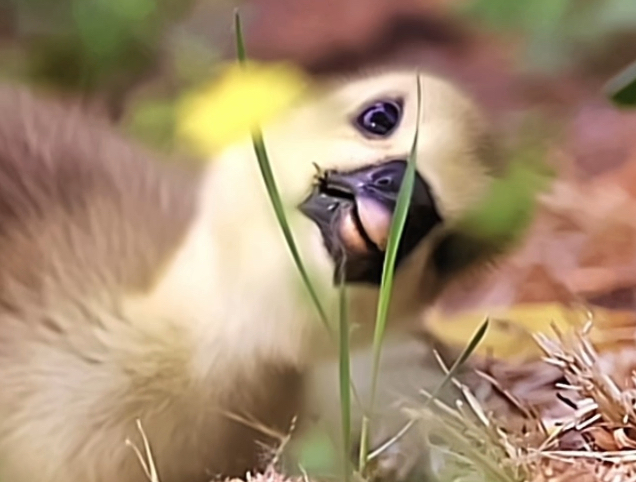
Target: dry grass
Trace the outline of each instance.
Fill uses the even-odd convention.
[[[412,409],[413,416],[425,422],[426,436],[430,438],[443,462],[439,474],[441,480],[474,480],[512,482],[603,482],[636,481],[636,376],[632,373],[636,364],[636,347],[617,353],[598,354],[588,338],[592,324],[591,320],[580,330],[563,333],[553,326],[554,336],[538,335],[534,338],[544,354],[543,360],[520,366],[489,360],[479,360],[474,363],[477,375],[456,382],[463,395],[453,408],[436,401],[433,410]]]
[[[131,447],[138,459],[149,481],[150,482],[161,482],[157,472],[150,444],[140,421],[137,419],[137,426],[142,438],[143,446],[143,450],[138,447],[129,440],[126,441],[126,444]],[[269,469],[262,473],[250,474],[248,473],[245,479],[227,479],[227,482],[308,482],[307,477],[299,478],[291,478],[282,474],[274,468],[277,459],[272,463]]]
[[[415,427],[428,439],[439,481],[487,482],[636,482],[636,346],[619,352],[597,353],[588,338],[592,324],[591,318],[584,328],[565,333],[553,326],[553,336],[535,335],[535,341],[544,353],[543,359],[521,365],[511,365],[506,362],[486,359],[473,360],[471,373],[454,382],[462,396],[452,407],[437,399],[408,409]],[[273,468],[262,474],[248,475],[244,481],[235,480],[231,482],[301,482],[309,477],[289,478]],[[133,447],[150,481],[161,482],[155,471],[149,444],[140,425],[144,444],[143,451]],[[431,394],[423,392],[425,398],[430,399]]]

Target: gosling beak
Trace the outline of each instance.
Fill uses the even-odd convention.
[[[371,283],[379,286],[389,232],[400,186],[407,167],[406,160],[394,160],[382,164],[369,166],[352,171],[344,172],[334,170],[326,171],[315,186],[312,192],[299,207],[300,211],[315,223],[320,230],[326,248],[336,265],[334,279],[340,279],[343,275],[346,282]],[[420,175],[416,175],[410,206],[396,261],[396,267],[435,226],[442,221],[437,209],[429,187]]]

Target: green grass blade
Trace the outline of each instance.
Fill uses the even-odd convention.
[[[261,173],[276,215],[294,262],[316,308],[322,322],[332,336],[333,334],[327,315],[309,278],[296,245],[286,216],[267,153],[261,130],[257,128],[252,134],[253,145]],[[347,454],[346,463],[350,451],[351,441],[351,393],[361,407],[362,406],[355,386],[350,376],[349,325],[346,310],[346,294],[343,286],[341,287],[340,302],[339,370],[339,382],[340,382],[343,440]],[[235,28],[238,61],[243,64],[247,61],[246,51],[238,8],[235,12]],[[350,471],[346,465],[346,481],[349,481]]]
[[[458,371],[461,367],[472,354],[483,339],[487,331],[490,321],[486,319],[475,332],[466,346],[460,355],[455,361],[442,380],[428,397],[422,408],[426,408],[438,398],[440,393],[446,386],[456,375]],[[394,436],[367,456],[366,463],[376,458],[393,445],[411,429],[416,420],[412,419],[404,425],[404,427]]]
[[[390,229],[383,269],[373,342],[374,359],[372,388],[375,393],[381,348],[385,331],[394,276],[395,263],[398,249],[406,220],[414,184],[417,149],[419,134],[419,121],[418,121],[404,177],[400,187]],[[421,82],[418,74],[417,83],[417,120],[421,114]]]
[[[454,378],[461,367],[472,354],[483,339],[487,331],[489,325],[489,321],[487,318],[475,332],[466,346],[458,358],[456,359],[447,373],[440,383],[431,394],[430,398],[425,402],[425,406],[427,406],[434,401],[449,382]]]
[[[341,424],[343,440],[344,460],[344,482],[349,482],[351,473],[349,466],[349,455],[351,452],[351,391],[350,352],[349,341],[350,329],[347,315],[346,292],[345,285],[341,281],[340,290],[339,317],[339,371],[341,414]]]
[[[317,294],[309,278],[296,245],[287,220],[274,177],[260,130],[253,133],[254,148],[258,159],[258,163],[278,220],[291,253],[297,268],[323,323],[328,330],[331,330],[326,313],[320,302]]]
[[[331,330],[326,313],[310,280],[293,237],[288,221],[285,215],[284,209],[271,167],[260,128],[255,128],[252,137],[253,144],[259,167],[278,221],[283,232],[284,237],[300,275],[319,314],[321,321],[331,333]],[[246,61],[246,52],[239,13],[237,9],[235,12],[235,28],[237,51],[237,56],[240,63],[244,64]]]
[[[325,311],[311,282],[303,263],[287,221],[266,150],[261,130],[257,129],[252,134],[252,139],[260,170],[277,217],[295,264],[304,283],[323,323],[330,335],[334,334]],[[247,57],[238,8],[235,12],[235,27],[237,51],[238,62],[245,63]],[[356,387],[351,380],[350,384],[353,396],[357,403],[362,406]]]
[[[242,30],[242,23],[240,17],[239,9],[237,8],[234,12],[234,17],[235,37],[238,62],[245,63],[247,58],[245,45],[244,38]]]
[[[417,79],[417,112],[416,116],[417,122],[413,141],[404,177],[401,184],[391,224],[383,268],[373,341],[373,359],[371,393],[371,400],[369,412],[373,413],[381,350],[384,337],[393,283],[395,263],[400,240],[403,232],[410,203],[414,184],[417,147],[419,136],[419,121],[421,114],[421,83],[419,73]],[[363,423],[360,462],[364,463],[367,459],[368,445],[368,418],[364,418]]]

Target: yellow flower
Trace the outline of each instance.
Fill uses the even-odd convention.
[[[246,64],[232,63],[216,81],[195,92],[186,95],[177,109],[177,135],[192,146],[200,155],[208,156],[222,148],[245,137],[256,127],[267,124],[291,107],[305,93],[308,82],[305,75],[291,65],[282,63],[270,64],[247,62]]]

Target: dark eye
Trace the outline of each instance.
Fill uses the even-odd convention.
[[[391,100],[381,100],[365,108],[358,116],[355,121],[358,128],[362,130],[365,134],[370,134],[374,136],[386,137],[392,133],[400,122],[402,114],[402,102]]]

